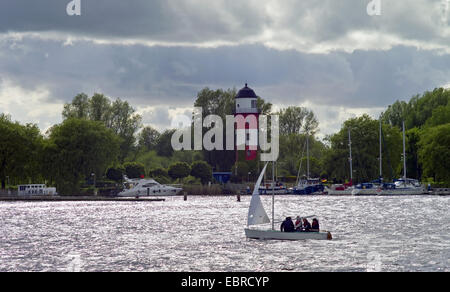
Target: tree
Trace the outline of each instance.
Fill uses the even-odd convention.
[[[305,108],[301,107],[296,107],[292,106],[285,109],[281,109],[278,113],[280,120],[280,135],[298,134],[303,132],[304,133],[308,133],[313,135],[317,130],[318,126],[318,122],[313,112]]]
[[[40,167],[39,158],[41,155],[43,144],[43,138],[37,126],[33,124],[22,125],[17,122],[12,122],[9,116],[0,113],[0,172],[1,188],[4,189],[6,185],[6,178],[8,177],[10,182],[15,181],[15,182],[26,181],[29,179],[36,179],[40,177]]]
[[[171,165],[170,166],[168,172],[169,176],[173,179],[181,179],[189,176],[191,170],[189,165],[187,163],[183,162],[178,162]]]
[[[191,169],[191,176],[193,176],[200,179],[202,183],[203,184],[205,184],[209,182],[207,181],[211,181],[212,175],[212,170],[210,165],[203,161],[197,161],[192,164]]]
[[[117,182],[122,181],[125,170],[123,167],[111,167],[107,170],[106,175],[106,177],[111,180],[113,180]]]
[[[250,170],[250,167],[247,161],[241,161],[243,160],[236,162],[232,169],[233,178],[232,176],[233,181],[238,182],[246,181],[249,175],[248,174]],[[237,167],[237,172],[236,170]]]
[[[135,109],[129,105],[128,101],[122,101],[120,98],[111,103],[110,99],[101,94],[96,93],[90,99],[86,94],[82,93],[76,96],[72,101],[73,102],[64,105],[63,115],[63,119],[76,118],[102,122],[106,127],[113,130],[121,139],[119,160],[123,162],[133,149],[135,142],[135,134],[141,126],[142,117],[135,113]]]
[[[132,179],[136,178],[140,178],[141,176],[145,175],[145,167],[143,164],[134,162],[127,162],[123,164],[123,168],[125,169],[125,173],[128,178]]]
[[[99,121],[104,122],[107,127],[109,125],[108,124],[111,119],[111,103],[110,99],[106,97],[102,94],[95,93],[88,101],[89,105],[89,119],[95,121]]]
[[[120,139],[109,129],[99,122],[71,118],[65,120],[62,124],[54,126],[51,131],[49,139],[44,148],[46,161],[45,162],[49,178],[55,180],[60,193],[65,194],[78,194],[80,186],[80,180],[91,177],[92,172],[98,177],[104,174],[107,167],[116,161],[119,153],[119,149]]]
[[[446,107],[450,102],[450,89],[436,88],[431,92],[429,91],[425,92],[421,95],[416,95],[412,97],[408,103],[404,101],[397,101],[386,110],[382,115],[383,122],[396,126],[401,129],[404,120],[407,129],[411,129],[415,127],[420,128],[426,124],[428,120],[434,116],[437,109],[441,107]],[[442,116],[437,121],[433,121],[431,125],[437,125],[434,123],[440,123],[445,122],[447,116],[449,115],[445,113],[445,109],[440,109]],[[444,119],[444,122],[439,120]]]
[[[354,181],[359,182],[370,181],[379,177],[379,122],[364,114],[363,116],[345,121],[340,131],[337,133],[328,137],[330,147],[325,156],[323,164],[329,177],[343,181],[349,179],[349,163],[348,130],[351,129],[352,149],[352,159],[354,175],[353,174]],[[400,159],[402,151],[402,137],[399,129],[383,123],[383,137],[382,141],[383,161],[383,178],[395,178],[401,170],[402,165]]]
[[[148,127],[143,128],[141,132],[139,133],[138,144],[141,149],[144,149],[148,151],[153,150],[155,149],[158,142],[158,140],[161,134],[156,130],[150,126],[146,126]]]
[[[425,129],[421,131],[418,155],[419,153],[419,160],[423,167],[423,171],[425,176],[434,178],[434,181],[444,182],[446,185],[450,185],[450,170],[449,166],[450,158],[450,123],[439,126]]]
[[[171,144],[171,140],[172,136],[175,131],[176,130],[165,130],[159,137],[156,144],[156,151],[159,156],[169,157],[172,156],[173,152],[174,152],[173,148]]]
[[[71,103],[66,104],[64,105],[64,109],[62,114],[64,119],[76,118],[81,119],[88,119],[89,117],[89,99],[87,95],[83,93],[81,93],[74,97],[74,98]]]

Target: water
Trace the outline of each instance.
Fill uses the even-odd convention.
[[[306,241],[294,242],[246,240],[244,230],[250,197],[242,197],[242,202],[237,202],[235,197],[190,197],[185,202],[181,197],[169,198],[164,202],[0,202],[1,229],[0,234],[0,271],[210,271],[445,271],[450,271],[450,218],[448,197],[310,197],[280,196],[276,199],[276,217],[317,214],[323,229],[330,230],[335,238],[331,241]],[[262,197],[270,218],[271,197]]]

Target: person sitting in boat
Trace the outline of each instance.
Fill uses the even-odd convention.
[[[303,227],[302,231],[305,232],[310,232],[311,230],[311,225],[309,221],[305,218],[303,218]]]
[[[312,221],[311,231],[314,232],[319,232],[320,230],[320,228],[318,220],[315,217]]]
[[[294,224],[291,217],[287,217],[282,223],[280,227],[281,232],[293,232],[295,231]]]
[[[300,216],[297,216],[296,219],[295,226],[295,230],[297,231],[301,231],[302,229],[302,221]]]

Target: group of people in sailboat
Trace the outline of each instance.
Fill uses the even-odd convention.
[[[291,217],[287,217],[282,223],[280,227],[280,231],[283,232],[319,232],[320,230],[319,222],[315,217],[312,221],[312,225],[307,219],[308,218],[302,218],[298,216],[297,215],[295,225]]]

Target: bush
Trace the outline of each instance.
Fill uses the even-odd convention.
[[[127,177],[131,179],[135,178],[139,178],[144,175],[145,175],[145,168],[143,164],[134,162],[128,162],[123,165],[123,166],[125,170],[125,175],[126,173]]]
[[[212,171],[211,166],[207,163],[203,161],[197,161],[192,164],[191,169],[191,173],[190,173],[192,176],[200,179],[202,184],[205,184],[212,180]]]
[[[124,168],[122,167],[111,167],[107,170],[106,175],[106,177],[111,180],[118,182],[122,181],[123,177],[123,175],[125,172]]]
[[[168,172],[166,169],[162,168],[158,168],[154,169],[149,172],[149,176],[153,178],[156,177],[169,177]]]
[[[183,162],[179,162],[172,164],[169,168],[168,173],[171,178],[176,179],[181,179],[186,177],[189,176],[191,170],[189,165],[187,163]]]

